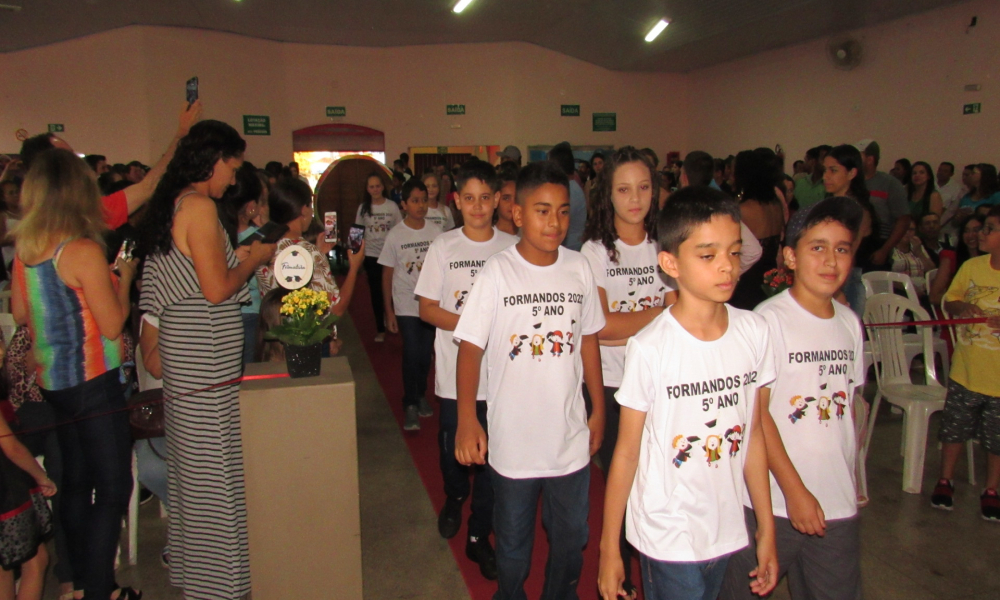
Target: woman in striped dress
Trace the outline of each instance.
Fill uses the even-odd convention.
[[[239,599],[250,592],[250,584],[242,449],[237,384],[219,385],[241,376],[243,332],[240,304],[250,300],[245,283],[258,267],[270,259],[275,246],[255,243],[235,254],[219,221],[215,202],[235,180],[235,173],[241,165],[245,142],[232,127],[217,121],[205,121],[194,125],[179,146],[151,200],[142,229],[148,256],[144,272],[140,307],[160,317],[160,350],[166,406],[165,430],[169,455],[168,480],[171,515],[169,533],[171,583],[184,589],[185,597],[192,600]]]

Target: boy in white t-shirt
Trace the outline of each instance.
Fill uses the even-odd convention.
[[[542,521],[548,533],[550,546],[543,599],[575,598],[588,534],[587,524],[590,456],[600,447],[604,423],[603,385],[597,333],[605,324],[592,274],[583,256],[560,246],[569,228],[569,188],[567,176],[551,162],[530,163],[519,173],[513,217],[522,234],[521,241],[488,259],[477,279],[453,335],[460,343],[457,368],[458,424],[455,455],[461,464],[486,464],[487,436],[476,415],[476,400],[484,357],[488,372],[486,396],[489,437],[489,469],[495,495],[494,522],[499,588],[495,600],[524,599],[523,585],[529,573],[539,494],[543,502]],[[591,418],[587,417],[582,391],[584,381],[595,402]]]
[[[404,429],[410,431],[420,429],[418,416],[428,417],[433,415],[433,410],[426,398],[426,383],[433,353],[434,327],[420,320],[418,300],[414,292],[430,243],[443,232],[435,225],[424,220],[427,210],[427,193],[425,185],[413,177],[403,185],[403,200],[401,206],[406,218],[389,231],[377,263],[383,266],[382,281],[386,326],[391,333],[401,333],[403,345],[402,367],[403,381]]]
[[[518,168],[514,163],[506,162],[500,164],[496,169],[499,182],[499,201],[495,213],[496,221],[495,225],[498,230],[515,236],[519,235],[517,227],[514,223],[512,217],[516,194],[516,182],[518,174]]]
[[[492,218],[498,199],[498,182],[494,167],[483,161],[476,160],[464,163],[457,176],[458,196],[456,203],[463,216],[463,227],[441,234],[430,246],[415,291],[419,299],[421,319],[437,327],[434,347],[435,359],[435,391],[440,407],[439,451],[446,500],[438,519],[439,534],[446,539],[454,537],[460,529],[463,502],[472,495],[466,550],[467,556],[478,564],[484,577],[496,580],[495,554],[489,540],[492,529],[493,494],[488,471],[483,467],[469,468],[459,464],[455,456],[455,438],[458,422],[456,383],[458,347],[452,336],[477,275],[490,257],[516,243],[518,238],[496,230],[492,225]],[[481,370],[475,413],[481,425],[486,429],[486,372],[484,363]],[[469,477],[471,470],[474,482],[470,491]]]
[[[741,242],[739,208],[725,193],[698,185],[677,191],[661,211],[657,225],[660,268],[677,282],[680,298],[628,341],[622,382],[616,397],[621,407],[618,439],[608,476],[600,551],[599,589],[605,600],[623,595],[624,570],[619,547],[619,534],[627,503],[626,537],[641,554],[644,597],[650,600],[698,600],[715,599],[722,584],[728,557],[749,544],[743,516],[744,493],[748,489],[759,520],[757,565],[743,582],[756,593],[764,596],[774,588],[778,573],[767,471],[767,459],[757,402],[760,388],[773,381],[774,370],[767,326],[762,317],[727,305],[738,279]]]
[[[855,200],[843,197],[827,198],[796,214],[787,226],[783,255],[786,265],[795,272],[793,287],[759,304],[754,311],[765,318],[770,333],[777,372],[775,382],[761,393],[761,417],[767,448],[780,577],[788,573],[792,598],[861,599],[860,536],[855,475],[857,452],[852,400],[864,380],[862,326],[849,307],[833,300],[852,270],[853,246],[864,212]],[[751,546],[731,558],[721,598],[729,600],[754,599],[745,576],[754,563],[754,515],[749,509],[745,511]]]

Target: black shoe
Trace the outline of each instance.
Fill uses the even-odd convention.
[[[480,571],[483,577],[491,581],[495,581],[498,577],[495,552],[489,541],[488,535],[480,538],[470,537],[467,542],[465,553],[468,558],[479,565]]]
[[[460,531],[462,507],[465,498],[459,499],[454,499],[447,496],[445,504],[441,510],[438,517],[438,529],[441,536],[446,539],[453,538]]]
[[[932,493],[931,500],[932,507],[949,511],[953,510],[953,503],[954,485],[950,480],[941,478],[937,483]]]
[[[139,504],[144,505],[153,499],[154,496],[152,492],[147,489],[143,487],[140,487],[139,494]]]

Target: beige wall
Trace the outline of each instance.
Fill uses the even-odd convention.
[[[960,166],[972,162],[1000,162],[1000,80],[1000,1],[980,0],[933,11],[855,32],[864,44],[865,61],[853,71],[838,71],[827,61],[825,40],[770,52],[693,73],[691,77],[691,141],[712,154],[726,155],[749,147],[783,145],[791,160],[801,158],[807,148],[823,143],[836,144],[870,138],[879,140],[886,170],[899,157],[936,163],[947,159]],[[963,103],[982,102],[982,114],[962,116]],[[963,92],[964,84],[981,83],[982,92]],[[972,16],[978,15],[978,26],[965,33]]]
[[[287,44],[201,30],[134,26],[41,48],[0,55],[0,79],[19,83],[4,86],[0,114],[0,152],[18,149],[12,134],[19,127],[38,134],[50,123],[66,124],[65,138],[80,152],[103,153],[115,162],[136,158],[151,162],[170,140],[184,96],[184,81],[197,74],[207,117],[225,120],[242,131],[242,114],[269,114],[272,136],[248,136],[248,159],[261,164],[268,160],[291,160],[291,130],[330,121],[325,116],[326,105],[346,106],[348,117],[340,120],[385,131],[389,159],[411,146],[508,145],[552,144],[565,139],[575,144],[649,145],[661,153],[684,148],[689,139],[682,115],[689,109],[685,76],[617,73],[524,43],[372,48]],[[591,132],[591,112],[618,112],[617,133]],[[581,105],[582,117],[559,117],[561,103]],[[445,104],[466,104],[465,117],[445,116]]]

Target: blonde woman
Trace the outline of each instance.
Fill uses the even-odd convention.
[[[12,280],[12,312],[16,322],[30,329],[37,366],[37,381],[45,399],[57,412],[57,420],[68,423],[57,430],[64,466],[62,488],[61,523],[66,532],[75,585],[87,598],[136,599],[142,595],[131,588],[115,589],[114,558],[132,486],[130,457],[131,438],[119,372],[123,354],[121,335],[130,310],[129,291],[135,272],[134,262],[116,261],[120,279],[108,267],[101,235],[104,229],[101,199],[93,172],[69,150],[53,149],[38,155],[27,175],[22,192],[23,219],[14,231],[17,241]]]

